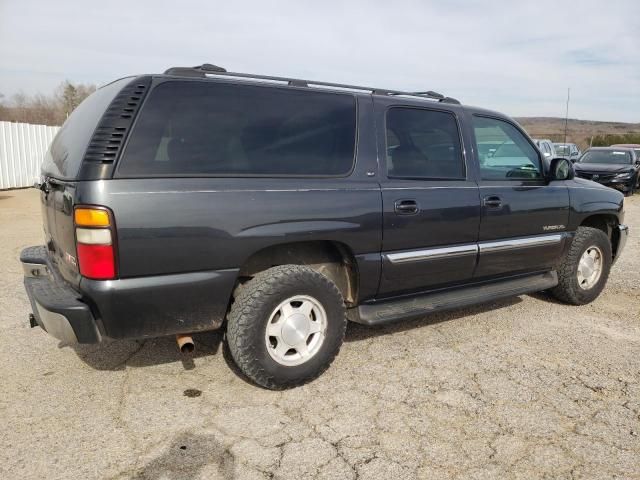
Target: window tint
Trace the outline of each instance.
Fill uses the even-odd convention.
[[[475,116],[473,121],[482,178],[486,180],[500,180],[539,179],[543,177],[538,153],[521,132],[509,123],[497,119]]]
[[[386,124],[388,177],[436,179],[465,179],[465,170],[457,124],[454,116],[450,113],[409,108],[391,108],[387,113]]]
[[[354,97],[350,95],[245,85],[234,85],[206,82],[175,81],[161,84],[152,91],[141,112],[119,166],[119,175],[271,175],[275,176],[298,175],[346,175],[351,171],[354,159],[356,118]]]

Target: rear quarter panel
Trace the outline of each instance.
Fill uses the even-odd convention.
[[[347,179],[287,179],[157,178],[153,179],[125,179],[102,181],[100,186],[79,194],[79,203],[106,205],[113,210],[117,229],[120,278],[239,268],[255,252],[275,244],[319,240],[337,241],[347,245],[356,257],[381,251],[381,200],[379,187],[376,182]]]
[[[117,232],[120,278],[173,274],[187,272],[239,269],[250,256],[260,250],[276,244],[309,241],[333,241],[345,244],[355,256],[359,273],[359,294],[361,298],[375,295],[379,281],[382,228],[382,205],[378,176],[378,165],[372,101],[368,95],[358,98],[358,132],[355,167],[349,176],[337,178],[255,178],[245,177],[119,178],[94,182],[83,182],[78,188],[76,203],[105,205],[114,211]]]

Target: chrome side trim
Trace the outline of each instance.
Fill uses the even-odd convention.
[[[529,237],[523,237],[497,241],[481,242],[477,244],[467,244],[448,247],[441,247],[390,253],[383,254],[385,258],[394,264],[399,264],[418,261],[433,260],[472,255],[479,253],[488,253],[500,251],[556,244],[562,242],[563,234],[559,233]]]
[[[418,261],[442,259],[471,255],[476,255],[478,252],[478,244],[467,244],[465,245],[461,245],[449,247],[424,249],[385,254],[385,256],[392,264],[399,264]]]
[[[538,246],[549,245],[562,242],[563,234],[551,234],[532,237],[514,238],[506,240],[485,242],[479,243],[479,249],[480,253],[488,253],[506,250],[525,248]]]
[[[22,263],[23,268],[23,272],[25,277],[38,277],[47,276],[49,272],[47,266],[44,264],[26,263]]]

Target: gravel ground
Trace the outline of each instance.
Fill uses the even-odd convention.
[[[633,232],[623,256],[615,267],[603,296],[584,308],[561,305],[544,295],[523,296],[474,308],[433,315],[420,320],[376,330],[350,324],[344,348],[328,372],[308,386],[284,392],[265,391],[244,381],[230,363],[219,333],[196,335],[197,353],[192,359],[181,358],[171,337],[142,342],[127,341],[72,349],[27,324],[28,305],[17,258],[22,247],[43,242],[37,191],[0,191],[0,339],[1,396],[0,478],[116,479],[319,478],[335,479],[486,478],[640,478],[640,230],[640,195],[627,200],[627,222]]]

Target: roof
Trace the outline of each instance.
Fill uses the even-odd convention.
[[[261,80],[271,82],[281,83],[287,86],[309,88],[320,88],[347,91],[353,91],[385,96],[405,96],[422,98],[444,103],[461,104],[458,100],[430,90],[415,92],[402,91],[380,88],[360,86],[319,81],[292,78],[234,72],[228,72],[225,68],[210,64],[203,64],[203,65],[192,67],[173,67],[166,70],[163,75],[186,77],[206,78],[211,77],[228,77],[238,79]]]
[[[624,146],[602,146],[600,147],[591,147],[587,150],[623,150],[630,151],[634,149],[632,147]]]

